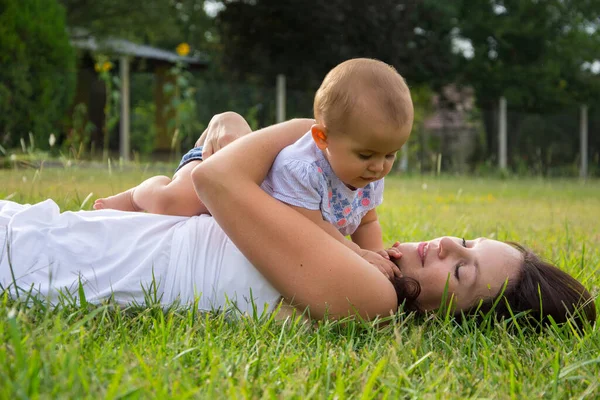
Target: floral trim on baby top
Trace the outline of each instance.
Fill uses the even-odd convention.
[[[382,196],[380,201],[377,202],[374,198],[374,194],[380,190],[379,185],[383,190],[383,179],[375,182],[370,183],[363,188],[357,189],[354,196],[348,196],[345,191],[335,187],[329,187],[327,206],[323,207],[322,210],[324,217],[331,223],[344,235],[351,235],[356,229],[367,212],[381,204]]]

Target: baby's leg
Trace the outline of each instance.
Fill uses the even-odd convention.
[[[132,194],[135,188],[133,188],[115,195],[104,198],[97,199],[92,207],[97,210],[104,209],[114,209],[124,211],[143,211],[134,204]],[[158,177],[153,177],[151,180]]]
[[[156,176],[148,179],[135,188],[107,198],[97,200],[94,205],[94,209],[109,208],[130,211],[146,211],[152,213],[168,215],[191,216],[209,212],[197,196],[191,178],[191,171],[201,161],[190,161],[177,171],[172,180],[166,176]]]
[[[142,209],[152,213],[168,215],[193,216],[209,212],[197,196],[192,182],[191,175],[192,169],[202,161],[197,160],[189,162],[180,168],[175,174],[172,180],[167,177],[154,177],[159,179],[151,180],[152,178],[139,185],[133,192],[132,197],[133,203]]]

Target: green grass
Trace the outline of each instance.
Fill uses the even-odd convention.
[[[469,322],[460,324],[438,315],[421,322],[402,314],[382,329],[360,322],[304,324],[298,321],[277,322],[268,317],[234,320],[221,314],[196,314],[192,308],[163,311],[158,307],[119,309],[109,305],[97,307],[75,305],[66,298],[63,307],[48,307],[42,303],[26,308],[4,297],[0,306],[0,398],[168,398],[428,398],[598,398],[600,394],[600,334],[598,327],[581,335],[565,327],[550,327],[542,333],[505,329],[501,324],[489,329]],[[597,295],[600,284],[600,183],[563,180],[493,180],[469,178],[395,177],[387,179],[385,205],[379,209],[386,242],[425,239],[448,234],[469,237],[483,236],[522,242],[578,278]],[[0,171],[0,198],[10,197],[18,202],[32,202],[51,197],[65,209],[89,209],[93,198],[110,194],[139,182],[147,173],[141,169],[122,173],[117,171],[60,169],[39,171]]]

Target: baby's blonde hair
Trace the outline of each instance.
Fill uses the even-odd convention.
[[[410,92],[402,76],[391,66],[378,60],[365,58],[358,58],[345,61],[335,67],[327,74],[315,96],[314,103],[314,116],[317,122],[324,124],[330,130],[341,130],[345,128],[345,123],[349,117],[358,107],[373,104],[381,109],[385,118],[400,127],[406,124],[412,124],[413,118],[413,107]]]

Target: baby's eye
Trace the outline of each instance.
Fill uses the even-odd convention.
[[[396,153],[390,153],[392,154],[387,154],[386,157],[388,159],[395,159],[396,157]]]
[[[358,157],[363,160],[367,160],[371,158],[373,156],[370,154],[366,154],[360,153],[359,152]]]

